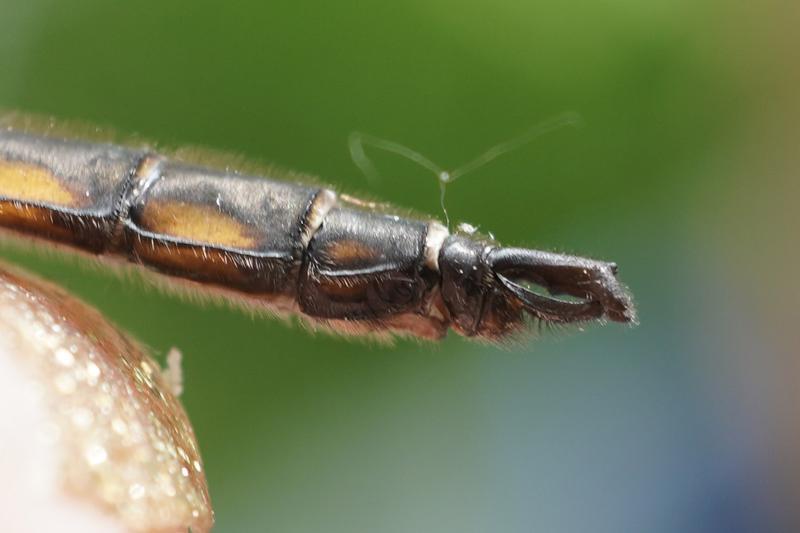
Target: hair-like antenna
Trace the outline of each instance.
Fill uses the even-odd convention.
[[[490,148],[473,160],[450,172],[448,182],[449,183],[469,173],[474,171],[495,159],[528,143],[545,134],[565,126],[578,127],[582,125],[582,120],[579,114],[575,112],[566,112],[539,123],[517,137],[500,143]]]
[[[446,171],[423,155],[401,144],[361,132],[352,132],[349,137],[348,142],[350,153],[354,162],[369,180],[374,182],[381,179],[377,169],[363,149],[365,145],[393,153],[406,158],[429,170],[436,176],[440,190],[440,202],[448,229],[450,224],[449,216],[445,204],[446,186],[461,177],[476,170],[497,158],[526,144],[546,133],[565,126],[572,126],[577,127],[583,124],[579,114],[574,112],[567,112],[548,119],[536,125],[521,135],[495,145],[490,148],[476,158],[451,172]]]
[[[373,136],[365,133],[357,132],[352,132],[349,137],[348,143],[352,159],[355,163],[370,180],[376,180],[380,177],[378,172],[372,162],[366,155],[364,151],[364,145],[368,145],[379,149],[397,154],[410,160],[438,175],[445,171],[421,154],[405,146],[398,143]]]
[[[431,171],[436,176],[440,190],[440,204],[444,214],[447,227],[450,225],[449,216],[444,202],[446,190],[446,185],[450,180],[449,173],[441,168],[423,155],[401,144],[360,132],[352,132],[349,137],[348,143],[352,159],[369,180],[374,182],[379,180],[380,176],[376,168],[364,151],[364,144],[399,155],[408,159]]]

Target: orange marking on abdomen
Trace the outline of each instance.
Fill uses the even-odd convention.
[[[243,285],[248,281],[246,274],[240,271],[232,259],[228,259],[225,252],[214,249],[200,250],[190,245],[170,245],[164,242],[148,239],[144,241],[135,240],[133,246],[136,255],[149,265],[156,267],[156,270],[174,273],[191,274],[191,278],[198,279],[214,280],[222,284]]]
[[[324,251],[325,256],[329,258],[338,264],[347,265],[366,263],[372,262],[379,253],[368,245],[360,241],[356,240],[345,239],[330,243]]]
[[[0,160],[0,195],[16,201],[44,203],[66,207],[80,207],[76,195],[66,187],[62,181],[48,169],[38,165],[27,163]]]
[[[26,205],[21,205],[10,202],[0,202],[0,226],[25,233],[48,238],[69,242],[73,240],[74,234],[70,229],[54,224],[52,214],[48,208]]]
[[[213,208],[178,202],[151,200],[146,205],[142,215],[141,226],[151,232],[215,246],[247,250],[256,249],[257,241],[252,235],[252,228],[229,216]]]

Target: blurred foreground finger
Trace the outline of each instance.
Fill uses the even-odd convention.
[[[204,532],[210,530],[213,518],[204,472],[193,430],[181,405],[172,393],[157,364],[135,343],[106,321],[98,312],[50,284],[19,274],[0,263],[0,510],[0,530],[20,532],[35,531],[115,532],[120,531],[164,532],[181,531]]]

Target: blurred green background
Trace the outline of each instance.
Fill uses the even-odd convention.
[[[394,156],[374,154],[384,180],[370,185],[351,162],[345,141],[353,129],[409,144],[450,169],[550,116],[566,111],[580,112],[586,125],[552,133],[458,181],[447,193],[450,216],[492,232],[503,242],[588,255],[618,262],[640,308],[641,326],[631,330],[615,325],[545,338],[505,350],[473,344],[454,336],[437,345],[401,341],[390,347],[349,341],[215,307],[197,307],[104,271],[4,246],[0,253],[86,298],[162,356],[173,345],[184,352],[185,404],[200,440],[219,531],[314,532],[755,532],[799,530],[800,442],[798,339],[798,139],[800,75],[797,6],[780,2],[578,2],[411,0],[404,2],[0,1],[0,107],[107,125],[170,146],[203,145],[314,174],[343,191],[361,193],[439,216],[437,183],[421,169]]]

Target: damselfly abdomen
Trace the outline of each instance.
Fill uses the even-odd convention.
[[[258,307],[294,314],[344,333],[398,333],[433,339],[442,338],[451,327],[461,335],[492,340],[502,339],[522,329],[527,315],[543,322],[566,323],[600,320],[634,323],[635,313],[630,297],[616,278],[616,266],[612,263],[528,249],[502,247],[492,240],[467,233],[451,234],[439,221],[409,218],[395,211],[340,195],[330,189],[282,181],[274,176],[254,177],[176,162],[147,150],[40,136],[10,128],[0,131],[0,226],[10,231],[60,243],[94,255],[119,258],[193,285],[199,290],[211,290]]]

